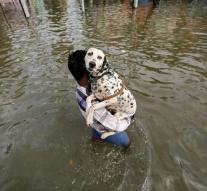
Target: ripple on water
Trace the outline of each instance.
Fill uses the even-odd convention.
[[[84,189],[88,189],[97,190],[95,189],[104,190],[108,189],[111,190],[129,190],[133,191],[139,189],[143,191],[150,187],[150,152],[145,130],[136,123],[131,126],[130,134],[134,134],[134,137],[132,139],[132,144],[130,149],[126,150],[122,148],[110,145],[111,144],[84,144],[81,153],[82,157],[77,160],[72,163],[70,161],[70,169],[76,173],[74,179],[70,181],[73,185],[73,188],[80,190]],[[84,160],[84,163],[81,161]]]

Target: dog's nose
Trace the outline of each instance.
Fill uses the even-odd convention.
[[[89,65],[90,68],[94,68],[96,66],[95,62],[90,62]]]

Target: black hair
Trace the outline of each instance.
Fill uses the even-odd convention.
[[[69,53],[68,62],[68,68],[71,73],[75,79],[79,82],[83,77],[84,75],[87,71],[85,67],[85,61],[84,59],[87,51],[85,50],[76,50],[76,51],[71,53],[70,55]]]

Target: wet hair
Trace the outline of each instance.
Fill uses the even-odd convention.
[[[83,77],[84,75],[87,71],[85,67],[85,61],[84,59],[87,51],[85,50],[77,50],[75,51],[70,54],[69,53],[68,62],[68,68],[71,73],[75,79],[79,82]]]

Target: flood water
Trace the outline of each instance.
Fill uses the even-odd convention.
[[[29,8],[31,15],[30,19],[26,20],[19,5],[10,3],[1,6],[0,13],[0,191],[80,191],[111,190],[116,191],[149,191],[153,190],[160,191],[207,191],[207,185],[207,75],[207,7],[183,1],[162,1],[155,9],[151,6],[139,7],[136,11],[132,11],[129,1],[111,0],[90,0],[84,2],[86,10],[84,15],[79,0],[58,0],[54,1],[44,0],[30,0]],[[80,114],[75,98],[75,83],[67,68],[67,59],[69,52],[78,49],[86,49],[92,46],[102,49],[106,54],[113,68],[125,76],[126,83],[133,93],[137,101],[138,107],[134,123],[129,127],[128,132],[132,142],[130,150],[125,151],[121,148],[106,143],[102,144],[92,144],[91,139],[91,134]]]

